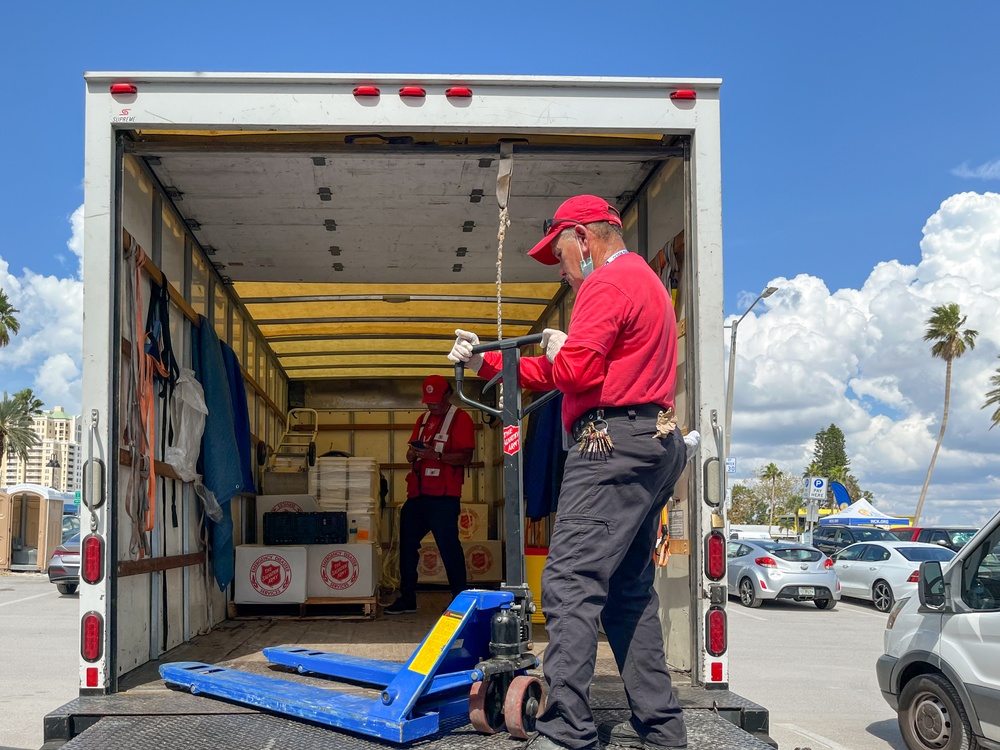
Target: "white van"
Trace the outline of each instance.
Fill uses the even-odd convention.
[[[884,654],[877,662],[878,682],[886,701],[897,710],[900,729],[909,750],[954,750],[972,747],[1000,749],[1000,512],[949,562],[928,561],[921,564],[917,598],[902,598],[890,613],[884,637]]]

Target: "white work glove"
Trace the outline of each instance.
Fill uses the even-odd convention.
[[[455,332],[456,336],[456,340],[451,351],[448,355],[448,359],[455,363],[465,363],[465,366],[477,374],[482,366],[484,361],[482,354],[473,354],[472,347],[480,343],[479,337],[475,333],[457,329]]]
[[[553,363],[555,358],[567,339],[567,334],[557,329],[545,328],[542,333],[542,338],[540,346],[545,350],[546,358]]]
[[[697,455],[701,439],[700,432],[693,430],[684,435],[684,441],[686,448],[686,454],[685,463],[691,462]]]

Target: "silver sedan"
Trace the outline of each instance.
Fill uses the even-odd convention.
[[[764,600],[791,599],[798,601],[813,601],[819,609],[833,609],[841,597],[841,588],[831,560],[820,551],[810,546],[769,541],[742,540],[730,542],[728,546],[728,594],[738,597],[745,607],[758,608]]]

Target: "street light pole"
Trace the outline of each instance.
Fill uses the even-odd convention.
[[[738,325],[751,311],[759,301],[772,295],[779,288],[768,285],[757,297],[738,320],[734,321],[731,328],[731,343],[729,356],[726,409],[726,429],[725,452],[727,459],[730,454],[732,427],[732,417],[734,394],[735,358]]]

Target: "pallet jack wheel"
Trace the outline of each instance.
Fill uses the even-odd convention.
[[[473,684],[470,691],[469,708],[470,721],[475,730],[483,734],[494,734],[504,729],[505,701],[506,688],[507,680],[501,675],[487,677]]]
[[[308,446],[308,450],[307,454],[308,464],[311,468],[316,463],[317,451],[315,442],[311,441]]]
[[[507,691],[504,703],[504,717],[508,733],[513,737],[520,739],[527,739],[535,732],[536,720],[545,711],[546,697],[546,688],[544,683],[537,677],[526,675],[519,675],[513,679]]]

